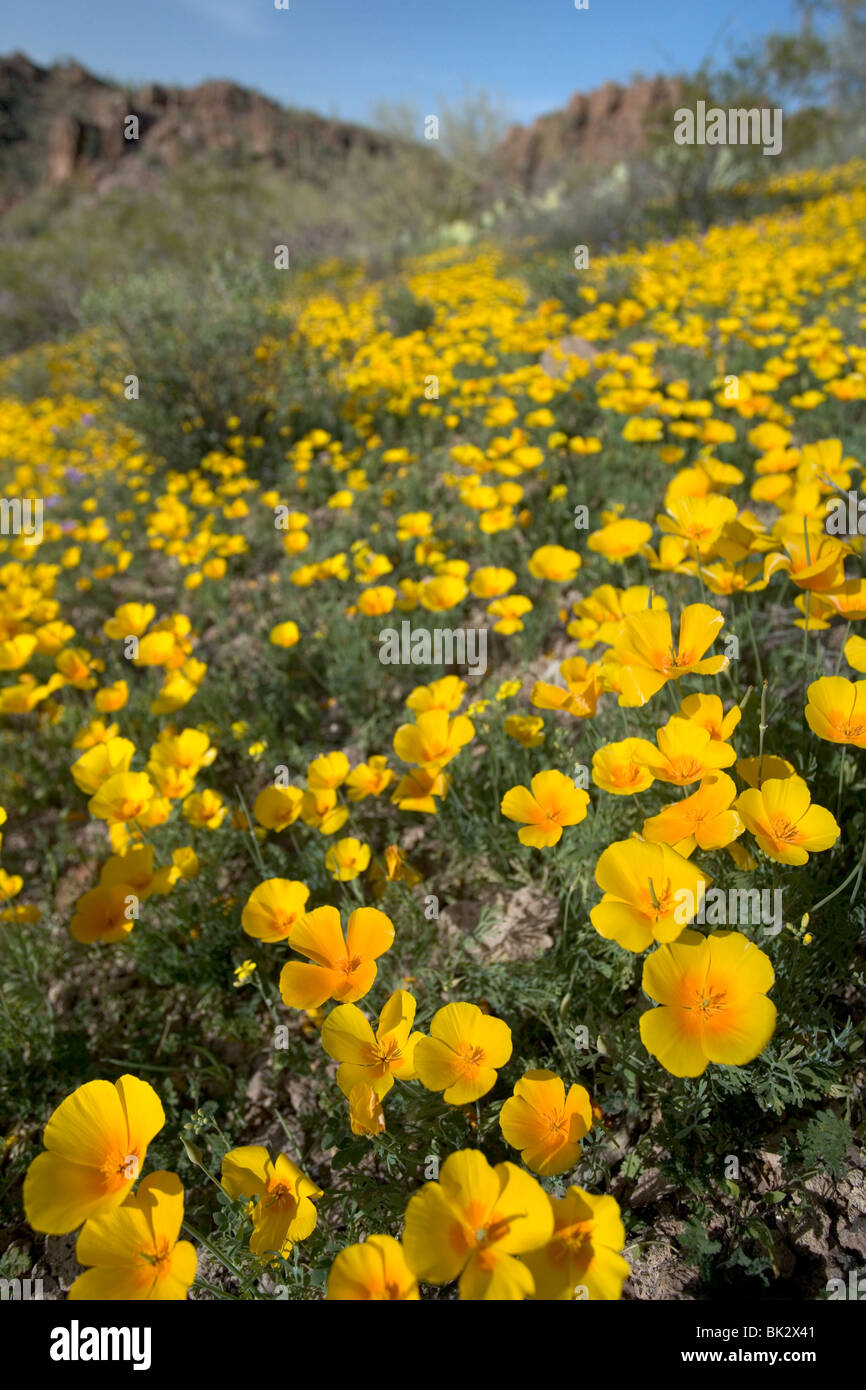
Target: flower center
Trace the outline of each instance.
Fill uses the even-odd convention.
[[[401,1059],[401,1051],[397,1040],[393,1037],[383,1041],[378,1041],[370,1047],[370,1066],[376,1069],[377,1074],[381,1076],[387,1074],[393,1064]]]
[[[152,1250],[141,1250],[140,1255],[143,1260],[152,1267],[154,1279],[160,1279],[165,1277],[171,1273],[171,1248],[167,1237],[161,1237]]]
[[[646,893],[642,894],[644,914],[657,921],[659,918],[670,914],[674,906],[674,895],[672,891],[670,881],[666,880],[660,888],[650,879]]]
[[[682,781],[691,781],[697,779],[703,771],[703,766],[700,761],[692,756],[685,755],[681,758],[670,760],[671,769]]]
[[[280,1210],[288,1210],[294,1207],[296,1203],[295,1196],[290,1186],[283,1182],[271,1180],[265,1198],[265,1205],[269,1207],[275,1206]]]
[[[102,1166],[101,1171],[106,1192],[113,1192],[133,1182],[138,1178],[140,1169],[140,1157],[136,1151],[125,1153],[122,1150],[111,1155]]]
[[[473,1047],[470,1043],[463,1042],[459,1044],[457,1051],[459,1055],[469,1067],[476,1067],[481,1065],[485,1058],[485,1052],[483,1048],[479,1047]]]
[[[828,716],[828,722],[846,737],[853,738],[861,737],[866,730],[866,726],[862,723],[854,723],[850,718],[845,716],[840,711],[831,711]]]
[[[715,990],[708,984],[696,989],[694,993],[694,1003],[686,1006],[690,1010],[700,1014],[703,1021],[725,1009],[726,990]]]
[[[789,842],[798,841],[801,837],[798,826],[782,813],[772,818],[771,823],[774,838],[780,841]]]
[[[671,649],[662,659],[661,665],[664,670],[681,669],[686,668],[693,664],[694,660],[694,653],[690,651],[675,650]]]
[[[474,1233],[476,1245],[481,1250],[485,1250],[503,1239],[508,1233],[513,1218],[507,1217],[496,1217],[492,1214],[486,1225],[478,1227]]]
[[[588,1263],[592,1256],[591,1235],[591,1222],[578,1222],[573,1225],[559,1230],[551,1244],[549,1251],[551,1262],[560,1267],[570,1261],[576,1261],[582,1266]]]

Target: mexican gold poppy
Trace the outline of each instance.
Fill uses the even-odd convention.
[[[736,519],[738,508],[733,500],[712,493],[706,496],[684,496],[670,502],[667,508],[667,515],[661,513],[657,518],[660,530],[689,542],[691,555],[697,551],[699,557],[707,556],[718,539],[726,524]]]
[[[587,791],[575,787],[572,780],[557,770],[548,770],[536,774],[531,780],[531,790],[521,786],[511,788],[503,797],[500,808],[503,815],[513,821],[526,823],[517,835],[521,843],[538,848],[554,845],[561,839],[563,827],[578,824],[586,817],[589,798]]]
[[[533,607],[532,601],[528,597],[517,594],[495,599],[487,608],[486,612],[497,620],[493,626],[495,631],[505,635],[511,635],[524,630],[524,624],[522,620]]]
[[[280,832],[295,822],[300,815],[304,792],[298,787],[269,785],[259,792],[253,804],[253,815],[258,824],[268,829]]]
[[[361,1243],[345,1247],[335,1258],[328,1277],[327,1296],[328,1301],[416,1301],[420,1299],[416,1277],[408,1266],[403,1248],[393,1236],[374,1233]]]
[[[302,795],[300,815],[304,824],[316,828],[322,835],[332,835],[342,828],[348,818],[348,808],[338,802],[338,790],[330,788],[308,788]]]
[[[646,740],[635,740],[634,755],[644,763],[655,779],[679,786],[685,786],[703,778],[713,771],[734,764],[737,755],[731,745],[714,738],[706,728],[692,720],[673,716],[666,725],[658,729],[656,738],[657,746]]]
[[[844,645],[844,653],[847,664],[860,673],[866,672],[866,638],[855,635],[849,638]]]
[[[681,717],[690,720],[707,730],[713,739],[721,741],[728,741],[741,720],[742,712],[739,706],[735,704],[725,713],[720,696],[713,694],[696,693],[686,697],[681,701],[679,713]]]
[[[122,882],[102,883],[85,893],[77,900],[74,913],[70,922],[70,932],[75,939],[85,944],[91,944],[95,942],[112,943],[123,940],[134,927],[137,913],[133,911],[133,899],[138,896],[134,887]]]
[[[119,680],[111,685],[97,691],[94,697],[94,706],[100,713],[114,712],[123,708],[128,702],[129,691],[127,681]]]
[[[325,858],[325,866],[335,880],[343,882],[356,878],[366,869],[370,861],[371,853],[370,846],[355,837],[350,836],[340,840],[327,851]]]
[[[525,1165],[541,1176],[554,1176],[573,1168],[581,1154],[581,1141],[592,1125],[592,1113],[589,1095],[584,1087],[573,1083],[567,1090],[561,1078],[549,1070],[529,1070],[516,1084],[513,1095],[502,1105],[499,1121],[505,1141],[521,1151],[521,1157]]]
[[[601,681],[601,667],[597,664],[589,664],[583,657],[573,657],[565,660],[560,667],[560,673],[567,684],[565,688],[551,683],[535,682],[530,695],[531,703],[537,708],[558,710],[576,717],[587,718],[594,716],[602,688]]]
[[[369,1084],[381,1099],[391,1090],[395,1079],[410,1080],[415,1078],[414,1059],[415,1047],[423,1034],[411,1031],[416,1005],[414,998],[407,991],[399,990],[390,996],[382,1010],[375,1033],[362,1011],[353,1004],[341,1004],[330,1012],[322,1027],[322,1045],[329,1056],[340,1063],[337,1073],[337,1083],[344,1095],[349,1096],[358,1083]]]
[[[406,1211],[403,1245],[408,1263],[421,1281],[438,1285],[459,1279],[459,1295],[463,1301],[520,1300],[532,1295],[536,1285],[527,1265],[516,1258],[547,1243],[553,1233],[553,1213],[546,1193],[531,1175],[507,1161],[492,1168],[482,1153],[473,1149],[450,1154],[442,1166],[439,1181],[428,1183],[410,1198]]]
[[[386,1131],[386,1123],[381,1100],[374,1088],[365,1082],[359,1082],[353,1086],[349,1094],[349,1119],[351,1132],[355,1135],[367,1135],[375,1138]]]
[[[68,1295],[69,1301],[184,1301],[196,1275],[197,1258],[194,1246],[188,1241],[179,1239],[183,1217],[184,1195],[180,1179],[173,1173],[158,1171],[144,1177],[135,1192],[127,1196],[122,1205],[102,1216],[89,1218],[78,1237],[75,1254],[79,1264],[90,1267],[73,1282]]]
[[[349,773],[349,762],[344,753],[338,751],[322,755],[310,761],[307,772],[307,785],[310,790],[317,791],[335,789],[342,785]]]
[[[394,937],[394,927],[389,917],[375,908],[358,908],[350,914],[344,938],[338,910],[331,906],[323,906],[312,911],[292,928],[291,947],[313,963],[290,962],[283,967],[280,978],[280,989],[283,1002],[290,1007],[309,1009],[319,1007],[331,998],[344,1002],[355,1002],[368,993],[377,975],[376,959],[391,947]]]
[[[89,801],[88,808],[95,818],[113,822],[124,823],[138,819],[156,794],[156,790],[146,773],[120,772],[107,779]]]
[[[595,880],[604,892],[601,902],[591,909],[590,918],[594,927],[604,938],[616,940],[625,949],[636,952],[643,951],[655,941],[667,942],[676,938],[682,930],[682,905],[684,901],[694,902],[696,912],[709,880],[708,876],[666,844],[652,844],[636,838],[613,843],[604,850],[596,865]],[[679,895],[687,891],[692,895],[688,900]]]
[[[642,611],[648,608],[665,609],[667,605],[663,597],[652,592],[649,587],[639,585],[621,589],[611,585],[600,585],[587,597],[572,604],[575,620],[567,626],[568,634],[577,639],[580,647],[590,647],[598,643],[611,644],[621,632],[624,617],[629,613]]]
[[[621,561],[638,554],[640,550],[652,537],[652,527],[647,523],[636,519],[620,518],[609,523],[587,537],[587,547],[611,561]]]
[[[594,753],[592,763],[592,779],[595,785],[613,795],[632,795],[645,790],[652,785],[654,778],[648,766],[638,757],[643,740],[628,738],[620,741],[605,744]]]
[[[184,799],[182,808],[184,817],[191,825],[212,830],[218,829],[225,817],[227,810],[219,793],[211,789],[204,789],[200,792],[196,792]]]
[[[359,802],[370,796],[379,796],[395,778],[394,772],[388,768],[384,756],[375,755],[370,757],[366,763],[362,763],[355,767],[346,779],[346,790],[349,800]]]
[[[261,883],[252,891],[242,911],[241,924],[244,931],[252,937],[270,943],[288,940],[294,928],[305,913],[310,890],[302,882],[278,878],[271,878]]]
[[[403,762],[436,771],[453,759],[474,736],[475,730],[471,720],[461,714],[450,720],[445,710],[433,708],[418,714],[416,724],[405,724],[399,727],[393,739],[394,752]]]
[[[709,605],[697,602],[682,610],[678,642],[674,645],[670,615],[665,611],[649,609],[625,616],[622,629],[612,648],[613,659],[624,669],[619,704],[625,706],[639,706],[644,704],[670,679],[678,680],[686,674],[715,674],[725,669],[729,663],[726,655],[705,657],[705,653],[715,640],[724,622],[722,613]]]
[[[651,842],[668,844],[686,858],[697,848],[708,850],[723,848],[742,834],[745,827],[739,813],[732,807],[738,792],[733,779],[721,772],[706,774],[697,791],[690,796],[666,806],[659,814],[645,821],[642,830],[643,837]]]
[[[436,797],[446,797],[449,785],[449,777],[435,768],[417,768],[401,777],[390,800],[402,810],[425,812],[431,814],[437,814]]]
[[[640,1015],[640,1035],[646,1049],[672,1074],[681,1078],[701,1075],[710,1061],[727,1065],[746,1065],[763,1051],[775,1031],[776,1007],[766,996],[775,979],[769,957],[739,932],[718,931],[707,937],[687,928],[678,939],[661,947],[645,960],[642,982],[644,992],[661,1006]]]
[[[581,558],[578,553],[558,545],[544,545],[535,550],[528,562],[529,573],[535,578],[563,583],[573,580],[581,564]]]
[[[808,786],[802,777],[794,775],[780,779],[765,779],[759,788],[749,788],[740,795],[735,804],[747,829],[753,834],[760,848],[774,861],[801,866],[808,861],[809,853],[831,849],[842,832],[830,810],[812,804]]]
[[[786,778],[795,775],[795,769],[792,763],[775,755],[764,754],[762,758],[754,757],[739,759],[736,764],[737,775],[750,787],[755,787],[771,778],[776,779]]]
[[[130,740],[116,737],[95,744],[73,763],[70,770],[77,785],[82,792],[92,796],[111,776],[128,771],[135,751],[135,746]]]
[[[448,1004],[436,1012],[430,1026],[430,1036],[417,1039],[414,1061],[418,1077],[427,1089],[442,1092],[447,1104],[460,1105],[477,1100],[491,1089],[497,1080],[497,1069],[507,1064],[512,1052],[511,1030],[503,1020],[484,1014],[477,1005],[462,1002]]]
[[[845,556],[851,551],[849,546],[822,533],[814,531],[807,537],[801,530],[800,534],[788,534],[781,538],[782,550],[771,554],[768,558],[765,573],[768,578],[778,571],[785,572],[798,587],[804,590],[822,592],[839,588],[845,581],[844,564]]]
[[[562,1198],[551,1196],[550,1201],[554,1217],[553,1236],[544,1246],[523,1256],[535,1282],[534,1299],[565,1301],[615,1301],[621,1297],[622,1286],[629,1273],[629,1265],[620,1253],[625,1243],[625,1231],[616,1199],[608,1195],[594,1195],[576,1186],[570,1186]]]
[[[466,682],[455,676],[447,676],[428,684],[416,687],[407,698],[404,704],[417,715],[433,709],[445,710],[450,713],[458,710],[466,690]]]
[[[148,626],[155,616],[156,611],[154,605],[131,602],[120,605],[115,611],[113,618],[105,621],[103,627],[105,634],[113,640],[122,640],[128,636],[141,637]]]
[[[116,1083],[100,1079],[83,1084],[57,1107],[47,1122],[43,1138],[45,1150],[31,1163],[24,1180],[23,1198],[26,1216],[33,1229],[50,1234],[66,1234],[91,1217],[100,1216],[120,1206],[139,1177],[150,1142],[166,1122],[160,1099],[149,1084],[125,1073]]]
[[[221,1172],[222,1186],[232,1198],[256,1198],[252,1213],[254,1231],[250,1241],[250,1252],[262,1256],[279,1255],[287,1259],[294,1244],[307,1238],[315,1228],[318,1217],[313,1202],[324,1194],[283,1152],[272,1161],[265,1146],[245,1146],[233,1149],[223,1157]]]
[[[807,692],[808,700],[805,712],[806,721],[818,737],[835,743],[866,747],[866,681],[853,682],[842,677],[821,677],[810,685]]]
[[[272,628],[269,635],[269,640],[272,645],[284,648],[290,648],[299,642],[300,636],[297,624],[290,620],[281,623]]]

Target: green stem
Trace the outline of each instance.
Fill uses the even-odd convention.
[[[267,878],[267,874],[258,840],[255,834],[252,817],[251,817],[242,792],[239,786],[235,783],[235,788],[246,820],[253,851],[253,858],[262,875],[263,880]]]
[[[857,881],[851,897],[851,903],[855,899],[866,862],[866,839],[864,839],[863,849],[857,865],[840,885],[818,903],[810,909],[810,917],[834,898],[856,877]]]
[[[847,749],[847,745],[843,744],[841,750],[835,817],[838,823],[840,811],[842,795],[845,764]]]
[[[276,1013],[275,1008],[267,996],[259,976],[258,971],[256,971],[253,976],[254,982],[275,1026],[280,1026],[280,1019]]]
[[[703,603],[707,602],[706,588],[703,580],[699,546],[697,541],[694,542],[695,559],[697,570],[697,576],[699,581]]]
[[[202,1289],[210,1293],[217,1299],[221,1301],[243,1301],[237,1295],[233,1295],[210,1284],[202,1278],[197,1276],[195,1282],[195,1287]]]
[[[811,591],[806,589],[805,604],[804,637],[803,642],[803,661],[804,669],[807,670],[808,660],[808,643],[811,597]]]
[[[182,1224],[184,1230],[196,1240],[231,1274],[243,1285],[244,1280],[241,1273],[227,1257],[223,1255],[213,1243],[189,1224],[185,1219]]]
[[[747,629],[755,662],[756,676],[759,683],[763,683],[763,674],[760,654],[755,635],[752,619],[750,602],[747,598],[745,606]]]
[[[762,783],[764,752],[763,746],[765,733],[768,727],[766,720],[766,704],[768,683],[765,679],[762,686],[759,732],[759,760],[757,786],[760,791]]]
[[[841,664],[843,659],[845,647],[849,637],[851,629],[851,621],[849,620],[846,625],[845,631],[840,648],[834,672],[834,675],[838,675]]]

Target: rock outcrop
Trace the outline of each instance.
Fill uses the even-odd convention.
[[[215,154],[230,163],[257,159],[324,181],[330,168],[358,149],[370,156],[388,157],[400,142],[358,125],[286,108],[260,94],[227,81],[209,81],[189,89],[169,88],[153,82],[136,90],[126,90],[97,78],[76,63],[39,67],[22,54],[0,59],[0,209],[34,187],[63,185],[74,179],[86,188],[117,182],[118,177],[136,179],[140,160],[151,170],[174,170],[190,159]]]
[[[681,86],[677,80],[659,77],[651,80],[638,80],[625,87],[611,81],[587,94],[576,93],[564,109],[539,117],[531,125],[510,127],[502,146],[502,157],[507,173],[529,193],[583,166],[602,166],[642,150],[645,144],[647,119],[652,114],[678,104]]]
[[[73,186],[74,191],[107,188],[126,181],[151,183],[163,171],[176,170],[192,159],[213,156],[233,166],[263,160],[294,175],[325,184],[335,169],[355,152],[384,161],[407,147],[429,161],[431,150],[358,125],[284,107],[260,93],[220,79],[185,90],[152,82],[133,91],[103,80],[73,62],[42,68],[20,53],[0,60],[0,213],[33,188]],[[504,176],[530,193],[585,166],[602,167],[643,148],[647,115],[675,104],[681,87],[675,79],[657,78],[622,86],[611,82],[586,95],[576,94],[565,108],[508,130],[494,163]]]

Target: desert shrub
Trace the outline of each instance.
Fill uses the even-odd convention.
[[[86,297],[81,310],[84,323],[98,332],[96,346],[97,370],[118,415],[134,429],[150,452],[180,468],[195,467],[210,450],[227,448],[232,435],[259,438],[260,477],[275,469],[281,442],[297,428],[303,429],[308,416],[333,419],[336,410],[329,408],[324,370],[313,353],[301,345],[275,362],[273,348],[291,333],[291,321],[278,302],[267,272],[254,265],[227,257],[207,264],[197,275],[169,269],[131,277],[112,289],[97,291]]]
[[[416,331],[422,331],[430,327],[434,320],[433,306],[416,298],[407,286],[399,283],[388,287],[380,300],[380,309],[388,321],[390,332],[397,338]]]

